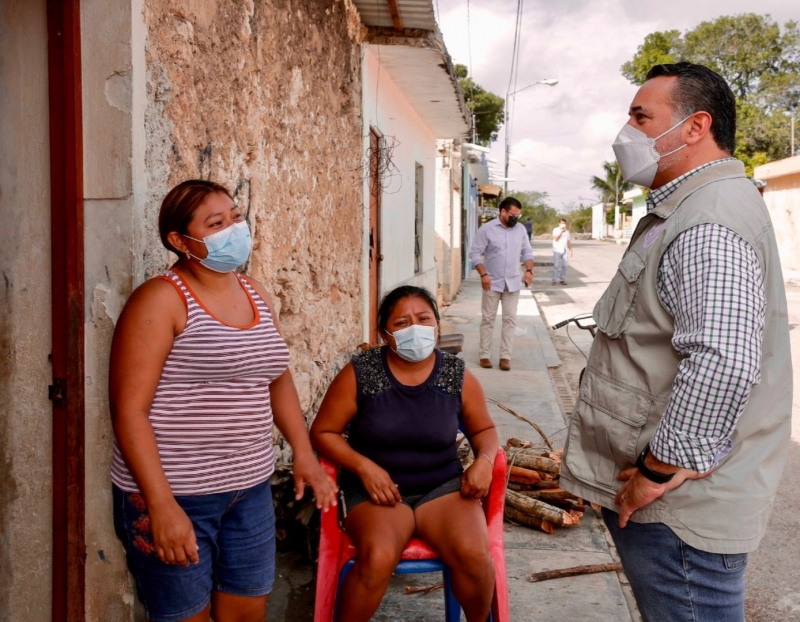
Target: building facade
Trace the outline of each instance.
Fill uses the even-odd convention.
[[[369,164],[370,132],[400,139],[395,158],[403,186],[379,194],[385,215],[381,241],[391,262],[384,262],[380,281],[385,290],[401,282],[421,282],[435,289],[434,212],[436,138],[460,135],[463,118],[452,126],[452,107],[464,105],[441,67],[442,83],[418,90],[402,80],[419,56],[400,54],[390,65],[381,45],[394,46],[400,34],[416,49],[436,49],[435,22],[427,34],[373,31],[352,0],[186,0],[0,0],[0,208],[7,226],[0,229],[0,483],[0,618],[11,620],[131,620],[140,618],[122,550],[113,531],[109,471],[113,435],[107,399],[108,354],[115,323],[131,291],[146,279],[166,270],[174,259],[161,246],[156,225],[160,202],[173,185],[190,178],[211,179],[227,186],[244,209],[254,237],[254,251],[245,270],[271,290],[290,351],[303,411],[311,418],[328,384],[369,331]],[[448,111],[439,117],[414,99],[417,90],[426,98],[443,85],[449,89]]]

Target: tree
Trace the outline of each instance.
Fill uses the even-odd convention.
[[[477,143],[486,146],[497,140],[499,130],[502,125],[504,116],[504,99],[499,96],[484,89],[475,83],[472,78],[468,76],[468,70],[466,66],[461,64],[456,64],[455,69],[460,88],[464,94],[470,114],[474,114]]]
[[[569,205],[567,214],[560,216],[566,219],[568,223],[568,228],[575,233],[591,233],[592,229],[592,214],[593,208],[589,205],[577,204],[579,205]]]
[[[593,176],[591,179],[592,187],[598,192],[598,196],[601,202],[614,204],[616,194],[616,203],[621,203],[625,192],[634,188],[633,184],[623,181],[617,162],[607,162],[603,162],[604,177]]]
[[[532,221],[534,235],[540,235],[543,233],[550,233],[557,225],[559,220],[559,216],[554,208],[548,205],[549,196],[547,192],[531,191],[510,191],[508,196],[516,198],[522,205],[520,218],[520,222],[524,222],[529,219]]]
[[[796,22],[787,22],[783,29],[767,15],[748,14],[725,16],[703,23],[682,35],[678,30],[651,33],[647,36],[634,57],[621,67],[622,74],[634,84],[642,84],[649,69],[655,64],[688,61],[705,65],[722,75],[731,86],[737,101],[737,147],[734,155],[744,161],[749,174],[760,164],[790,156],[790,121],[788,113],[800,107],[800,31]]]

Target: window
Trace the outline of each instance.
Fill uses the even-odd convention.
[[[423,199],[424,167],[416,162],[415,169],[415,233],[414,237],[415,251],[415,274],[421,272],[423,263],[422,246],[423,225],[424,221]]]

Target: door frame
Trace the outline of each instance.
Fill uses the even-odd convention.
[[[52,556],[52,621],[84,622],[85,618],[85,469],[84,298],[83,173],[80,0],[47,0],[50,143],[52,305],[52,362],[53,384],[48,388],[53,402],[52,490],[53,512]]]

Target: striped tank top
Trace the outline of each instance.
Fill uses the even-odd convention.
[[[156,277],[172,283],[181,295],[187,308],[187,321],[184,331],[176,337],[163,369],[152,404],[149,418],[155,434],[163,468],[174,495],[197,495],[231,491],[251,487],[268,479],[274,471],[272,436],[273,419],[268,385],[288,368],[290,351],[275,327],[268,307],[245,277],[236,275],[250,299],[255,318],[251,324],[239,327],[228,325],[212,315],[182,279],[172,270],[165,275]],[[112,481],[123,491],[139,492],[115,441],[111,473]]]

